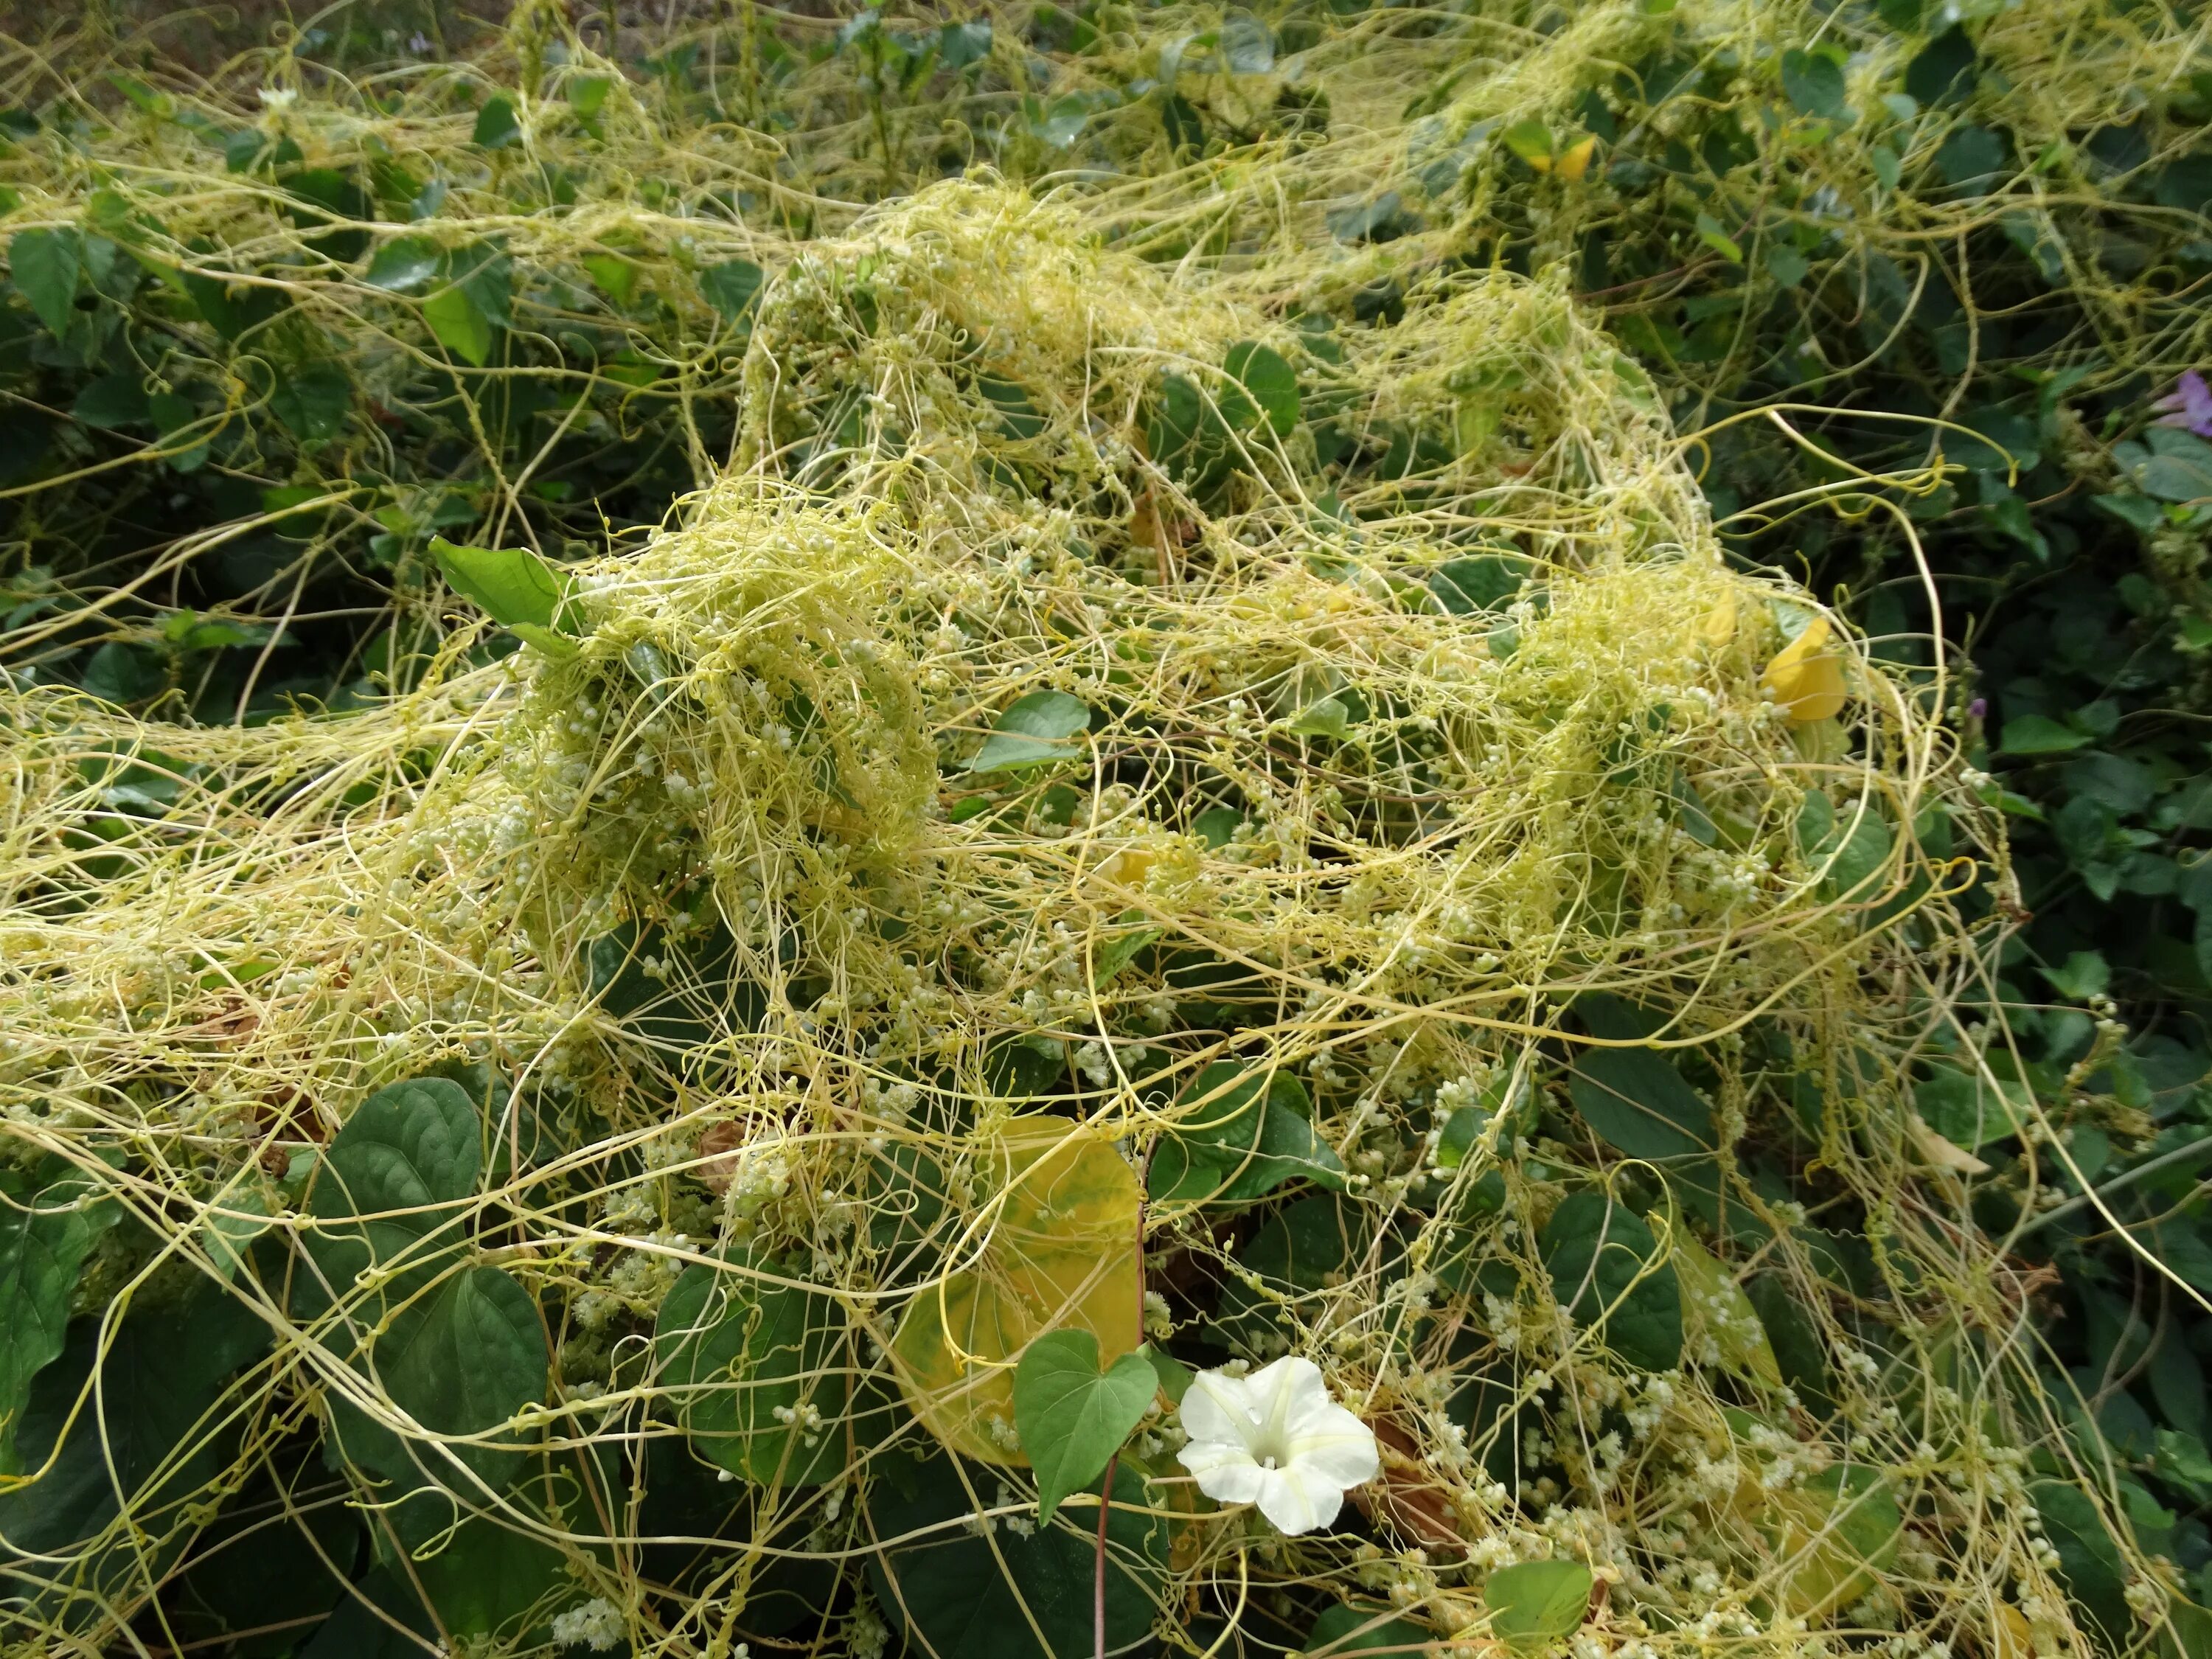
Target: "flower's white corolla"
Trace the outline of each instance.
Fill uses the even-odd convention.
[[[1286,1535],[1309,1532],[1334,1521],[1346,1491],[1376,1477],[1380,1467],[1376,1436],[1359,1419],[1329,1398],[1319,1368],[1304,1358],[1285,1357],[1243,1378],[1218,1370],[1200,1374],[1181,1403],[1181,1420],[1189,1442],[1177,1455],[1205,1494],[1222,1503],[1255,1503],[1269,1522]]]

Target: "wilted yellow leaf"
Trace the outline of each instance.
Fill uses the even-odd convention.
[[[1990,1634],[1991,1659],[2035,1659],[2035,1650],[2032,1628],[2024,1615],[2015,1607],[2008,1604],[2001,1604],[1996,1607]]]
[[[1840,711],[1847,696],[1839,656],[1827,648],[1832,634],[1827,618],[1817,615],[1801,634],[1771,660],[1761,678],[1761,685],[1770,690],[1796,724],[1830,719]]]
[[[1923,1154],[1932,1166],[1966,1175],[1988,1174],[1990,1165],[1941,1134],[1916,1114],[1910,1118],[1908,1125]]]
[[[1595,153],[1597,140],[1593,137],[1586,137],[1566,149],[1559,157],[1557,165],[1559,176],[1569,184],[1579,183],[1586,173]]]
[[[901,1386],[918,1418],[948,1446],[967,1456],[1004,1465],[1028,1462],[1012,1444],[1012,1363],[1032,1338],[1052,1328],[1086,1329],[1098,1340],[1102,1364],[1107,1364],[1140,1344],[1138,1272],[1139,1192],[1133,1170],[1107,1138],[1064,1118],[1038,1115],[1012,1119],[992,1150],[998,1176],[988,1189],[1006,1193],[977,1262],[918,1293],[903,1316],[892,1344]]]

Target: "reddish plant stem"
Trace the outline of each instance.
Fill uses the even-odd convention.
[[[1096,1548],[1094,1588],[1094,1659],[1105,1659],[1106,1649],[1105,1601],[1106,1577],[1106,1552],[1110,1499],[1118,1459],[1118,1452],[1108,1460],[1101,1488]]]

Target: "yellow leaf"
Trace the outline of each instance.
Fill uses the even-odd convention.
[[[1723,592],[1718,602],[1706,613],[1700,628],[1701,635],[1707,644],[1716,647],[1726,646],[1735,636],[1738,612],[1735,594],[1731,591]]]
[[[1750,1300],[1728,1269],[1686,1231],[1677,1230],[1674,1237],[1674,1262],[1683,1292],[1685,1317],[1711,1339],[1723,1364],[1731,1371],[1771,1388],[1780,1388],[1783,1379],[1765,1329]]]
[[[902,1318],[891,1346],[901,1386],[918,1418],[945,1444],[965,1455],[1000,1465],[1028,1462],[1012,1443],[1013,1364],[1030,1339],[1053,1328],[1087,1329],[1098,1341],[1102,1365],[1136,1348],[1140,1341],[1138,1279],[1139,1193],[1134,1172],[1110,1140],[1065,1118],[1040,1115],[1012,1118],[991,1149],[986,1191],[1005,1193],[977,1261],[919,1293]]]
[[[1760,1424],[1748,1413],[1724,1408],[1746,1468],[1727,1504],[1735,1524],[1745,1523],[1765,1541],[1771,1563],[1761,1577],[1782,1609],[1798,1618],[1818,1619],[1861,1599],[1873,1586],[1872,1574],[1887,1569],[1897,1555],[1903,1515],[1887,1482],[1864,1465],[1836,1465],[1797,1485],[1771,1487],[1757,1473],[1769,1458],[1751,1437]]]
[[[1765,1494],[1761,1525],[1781,1565],[1781,1601],[1790,1613],[1808,1620],[1831,1613],[1863,1598],[1873,1586],[1872,1573],[1887,1568],[1896,1554],[1902,1516],[1885,1483],[1867,1468],[1837,1466],[1799,1487]]]
[[[1990,1165],[1941,1134],[1916,1114],[1910,1118],[1908,1124],[1923,1154],[1931,1165],[1961,1174],[1976,1176],[1988,1173]]]
[[[1537,173],[1549,173],[1553,168],[1553,158],[1547,154],[1538,153],[1522,157],[1527,164]]]
[[[2032,1629],[2027,1619],[2017,1608],[2008,1604],[2001,1604],[1996,1607],[1990,1634],[1991,1659],[2035,1659],[2035,1650]]]
[[[1596,143],[1595,137],[1586,137],[1566,149],[1558,161],[1559,175],[1566,182],[1571,184],[1579,183],[1584,175],[1593,157]]]
[[[1787,711],[1793,723],[1807,723],[1832,718],[1842,709],[1846,694],[1840,657],[1827,649],[1831,631],[1827,618],[1816,616],[1805,629],[1770,662],[1761,677],[1761,684]]]

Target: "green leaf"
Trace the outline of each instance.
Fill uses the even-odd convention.
[[[15,1431],[28,1401],[33,1379],[63,1351],[71,1298],[85,1258],[100,1232],[118,1213],[112,1205],[92,1206],[82,1182],[69,1180],[28,1196],[0,1184],[0,1474],[18,1472],[12,1449]]]
[[[1148,1345],[1137,1351],[1144,1353],[1153,1370],[1160,1392],[1164,1395],[1171,1406],[1179,1407],[1196,1376],[1191,1369],[1172,1357]]]
[[[76,314],[75,305],[82,261],[82,239],[74,228],[19,231],[9,241],[9,252],[11,281],[52,334],[58,338],[66,337]]]
[[[319,1160],[307,1193],[306,1209],[319,1224],[307,1241],[317,1273],[295,1286],[306,1313],[320,1310],[329,1296],[347,1294],[358,1274],[373,1265],[409,1269],[391,1280],[386,1294],[396,1301],[430,1278],[442,1259],[462,1248],[462,1226],[477,1185],[480,1156],[478,1114],[464,1090],[448,1079],[434,1078],[398,1083],[378,1091],[356,1109]]]
[[[394,1083],[369,1096],[349,1118],[323,1158],[325,1172],[310,1200],[310,1212],[328,1218],[460,1204],[472,1196],[480,1159],[479,1127],[476,1109],[459,1084],[434,1077]],[[436,1224],[416,1217],[396,1223],[419,1234]]]
[[[1516,1564],[1494,1571],[1485,1584],[1482,1601],[1491,1615],[1491,1632],[1518,1652],[1535,1650],[1565,1639],[1579,1628],[1586,1614],[1594,1581],[1588,1567],[1577,1560],[1557,1559]]]
[[[339,1353],[374,1376],[386,1397],[412,1422],[404,1437],[333,1391],[330,1404],[338,1443],[349,1461],[407,1492],[434,1484],[468,1498],[505,1489],[525,1471],[513,1434],[495,1433],[523,1407],[544,1399],[550,1365],[537,1302],[515,1278],[495,1267],[479,1264],[454,1271],[408,1300],[355,1352]]]
[[[584,255],[580,261],[593,283],[617,307],[627,306],[635,295],[639,277],[637,264],[618,254],[601,252]]]
[[[111,641],[100,647],[89,660],[81,679],[81,687],[87,694],[120,707],[128,707],[153,696],[161,690],[165,681],[161,663],[148,647],[127,641]]]
[[[1680,1361],[1682,1326],[1679,1284],[1671,1264],[1659,1259],[1659,1246],[1648,1224],[1601,1191],[1585,1191],[1571,1194],[1559,1205],[1540,1236],[1543,1258],[1558,1301],[1579,1326],[1601,1329],[1607,1346],[1638,1369],[1654,1372],[1671,1369]]]
[[[1073,143],[1086,127],[1092,113],[1091,100],[1080,93],[1070,93],[1054,99],[1048,104],[1031,97],[1024,100],[1031,134],[1053,148],[1064,149]]]
[[[422,1524],[401,1529],[400,1543],[411,1547],[404,1566],[390,1565],[390,1540],[380,1538],[381,1561],[357,1583],[359,1596],[346,1595],[300,1653],[302,1659],[413,1659],[423,1648],[382,1621],[369,1606],[425,1638],[488,1637],[514,1624],[560,1581],[564,1561],[560,1551],[527,1534],[483,1516],[432,1518],[400,1512],[398,1519]],[[547,1486],[570,1487],[565,1472],[542,1484],[534,1475],[508,1503],[516,1509]]]
[[[1370,1609],[1341,1604],[1326,1609],[1316,1620],[1301,1650],[1308,1659],[1334,1659],[1363,1653],[1419,1654],[1428,1650],[1434,1640],[1429,1630],[1389,1614],[1387,1609]]]
[[[279,1488],[270,1474],[257,1475],[198,1538],[189,1560],[167,1588],[179,1614],[210,1636],[221,1632],[235,1638],[230,1659],[283,1659],[301,1644],[300,1632],[327,1615],[344,1596],[345,1575],[356,1561],[366,1540],[360,1512],[343,1504],[302,1504],[289,1516],[276,1516]]]
[[[1141,1422],[1158,1390],[1158,1379],[1143,1352],[1125,1352],[1101,1376],[1097,1339],[1087,1330],[1066,1329],[1047,1333],[1029,1344],[1016,1370],[1013,1395],[1017,1427],[1039,1482],[1039,1524],[1048,1522],[1065,1498],[1096,1480]]]
[[[387,291],[409,295],[419,291],[440,274],[444,260],[443,252],[436,243],[422,236],[400,237],[379,247],[370,262],[363,280],[370,286]]]
[[[1875,1469],[1863,1465],[1838,1464],[1812,1476],[1797,1491],[1777,1492],[1770,1501],[1766,1523],[1776,1552],[1789,1563],[1781,1589],[1783,1602],[1800,1617],[1817,1618],[1860,1600],[1873,1586],[1873,1574],[1887,1568],[1897,1555],[1903,1521],[1901,1510],[1887,1480]]]
[[[1489,554],[1452,560],[1437,568],[1428,579],[1427,587],[1448,613],[1463,617],[1501,609],[1521,591],[1531,567],[1528,560],[1512,554]]]
[[[1335,696],[1327,696],[1309,705],[1285,726],[1285,730],[1295,734],[1323,737],[1340,742],[1346,739],[1351,725],[1351,711],[1344,701]]]
[[[2032,1092],[2024,1083],[2002,1081],[1995,1082],[1948,1065],[1914,1085],[1914,1105],[1923,1120],[1941,1136],[1969,1152],[2018,1133],[2032,1113]]]
[[[1220,48],[1231,74],[1242,75],[1267,74],[1275,66],[1275,48],[1273,38],[1267,25],[1249,12],[1232,9],[1225,15],[1220,30]]]
[[[1665,1054],[1653,1048],[1584,1048],[1576,1052],[1569,1081],[1570,1096],[1580,1115],[1600,1136],[1627,1155],[1658,1163],[1667,1175],[1670,1189],[1711,1226],[1722,1224],[1723,1192],[1716,1155],[1719,1141],[1711,1108]],[[1658,1016],[1601,992],[1577,998],[1574,1011],[1592,1036],[1613,1042],[1634,1042],[1650,1036],[1660,1026]]]
[[[1842,839],[1826,843],[1818,851],[1827,865],[1826,888],[1830,893],[1841,898],[1866,897],[1890,859],[1894,842],[1888,825],[1869,806],[1847,808],[1835,826]]]
[[[1092,952],[1093,981],[1102,988],[1116,976],[1143,951],[1164,937],[1164,928],[1138,927],[1118,933],[1099,944]],[[1141,912],[1130,912],[1122,919],[1141,918]]]
[[[740,259],[721,263],[698,272],[699,287],[711,306],[728,322],[735,323],[744,318],[757,303],[764,282],[763,268],[750,261]]]
[[[2138,487],[2156,500],[2185,505],[2212,498],[2212,447],[2192,434],[2171,428],[2154,428],[2147,435],[2149,446],[2147,459],[2130,468]]]
[[[1295,372],[1282,356],[1267,345],[1247,340],[1231,345],[1224,363],[1228,374],[1243,387],[1275,434],[1286,437],[1297,425],[1301,413],[1301,401]]]
[[[234,341],[269,322],[288,302],[285,295],[276,289],[240,282],[234,290],[234,273],[204,270],[180,273],[181,283],[202,317],[226,340]],[[205,264],[212,251],[200,247],[201,263]]]
[[[1826,1345],[1815,1323],[1778,1275],[1763,1274],[1753,1277],[1743,1289],[1765,1332],[1782,1380],[1816,1410],[1827,1410],[1832,1379],[1827,1370]]]
[[[1730,263],[1740,264],[1744,264],[1745,255],[1741,246],[1711,215],[1700,212],[1696,218],[1696,228],[1701,240]]]
[[[1433,1156],[1437,1167],[1453,1170],[1460,1167],[1493,1119],[1493,1113],[1480,1107],[1470,1106],[1455,1109],[1442,1128]]]
[[[992,24],[987,18],[973,21],[945,24],[939,32],[939,48],[940,61],[946,69],[957,70],[981,61],[989,54],[992,40]]]
[[[456,282],[439,290],[423,302],[422,313],[434,337],[453,354],[475,367],[483,368],[489,358],[495,337],[495,325],[468,287]]]
[[[1708,1339],[1723,1365],[1739,1376],[1768,1388],[1780,1388],[1784,1380],[1776,1354],[1754,1304],[1728,1268],[1686,1229],[1675,1235],[1672,1261],[1682,1294],[1686,1323]]]
[[[2160,1478],[2200,1505],[2212,1502],[2212,1455],[2197,1434],[2160,1429],[2156,1435],[2155,1468]]]
[[[1962,99],[1973,87],[1978,58],[1975,46],[1962,27],[1954,26],[1929,42],[1907,65],[1904,78],[1904,91],[1924,108]]]
[[[2006,720],[2000,745],[2004,753],[2014,755],[2037,755],[2066,753],[2093,743],[2093,737],[2041,714],[2027,714]]]
[[[1005,434],[1018,440],[1032,439],[1043,431],[1047,424],[1046,417],[1036,410],[1026,391],[1018,384],[987,376],[978,376],[975,387],[999,412],[999,428]]]
[[[2055,968],[2047,966],[2039,970],[2056,989],[2070,1000],[2085,1002],[2103,994],[2110,986],[2112,969],[2100,951],[2090,951],[2071,952],[2063,964]]]
[[[600,1006],[641,1040],[664,1052],[681,1054],[707,1048],[733,1032],[757,1030],[766,1008],[759,986],[740,978],[736,942],[720,921],[679,940],[672,939],[659,925],[627,921],[591,942],[588,953],[591,992]],[[647,963],[656,964],[659,971],[648,975]]]
[[[345,370],[337,363],[325,362],[285,370],[270,394],[270,407],[282,423],[304,443],[322,443],[340,434],[352,404],[353,382]]]
[[[1799,285],[1809,272],[1810,265],[1805,255],[1796,247],[1785,242],[1778,241],[1769,245],[1765,254],[1765,261],[1768,275],[1781,287],[1793,289]]]
[[[1152,1160],[1149,1186],[1153,1199],[1180,1202],[1239,1201],[1261,1197],[1285,1182],[1304,1178],[1338,1191],[1344,1188],[1343,1164],[1311,1127],[1311,1101],[1302,1082],[1285,1070],[1248,1070],[1237,1060],[1220,1060],[1209,1065],[1182,1094],[1178,1103],[1193,1109],[1159,1145]]]
[[[492,99],[479,112],[472,133],[472,143],[486,150],[496,150],[514,145],[520,138],[521,131],[513,100],[502,95]]]
[[[1200,812],[1192,821],[1192,831],[1212,850],[1228,845],[1245,822],[1244,815],[1234,807],[1215,806]]]
[[[1066,741],[1088,729],[1092,711],[1075,697],[1056,690],[1042,690],[1025,695],[1006,709],[966,769],[970,773],[1018,770],[1072,758],[1081,753],[1079,746]]]
[[[82,1629],[146,1592],[180,1558],[198,1526],[190,1516],[235,1455],[245,1410],[233,1415],[220,1408],[233,1375],[267,1350],[271,1330],[251,1303],[221,1287],[202,1285],[158,1308],[134,1309],[113,1328],[91,1319],[78,1323],[58,1358],[36,1376],[15,1436],[19,1468],[43,1471],[38,1479],[0,1494],[0,1536],[7,1540],[15,1617],[33,1617],[49,1628]],[[111,1531],[118,1515],[128,1512],[133,1524]]]
[[[1966,124],[1954,128],[1937,148],[1933,160],[1948,184],[1978,195],[1986,194],[2011,161],[2010,146],[2002,133],[1977,125]]]
[[[1632,1157],[1657,1160],[1711,1155],[1718,1142],[1711,1108],[1663,1054],[1650,1048],[1578,1048],[1570,1081],[1570,1095],[1577,1110],[1595,1131],[1620,1151]],[[1637,1039],[1649,1034],[1650,1019],[1618,999],[1604,994],[1588,994],[1576,1000],[1576,1012],[1594,1036],[1614,1042]]]
[[[197,1231],[202,1248],[205,1249],[220,1278],[228,1282],[247,1269],[246,1248],[257,1237],[268,1231],[272,1224],[268,1201],[258,1192],[249,1188],[222,1194],[206,1212]]]
[[[491,618],[549,654],[562,658],[575,654],[573,641],[582,631],[571,598],[572,579],[532,550],[522,548],[492,550],[453,544],[441,537],[433,537],[429,548],[449,586],[483,610]]]
[[[756,1273],[793,1279],[799,1273],[778,1261],[734,1255],[724,1268],[696,1263],[684,1270],[662,1304],[653,1337],[653,1358],[661,1385],[671,1392],[680,1423],[702,1453],[726,1468],[763,1485],[817,1485],[842,1473],[847,1459],[845,1364],[839,1359],[846,1323],[835,1302],[787,1284],[768,1283]],[[821,1420],[810,1427],[810,1407]]]
[[[101,429],[111,429],[150,420],[148,394],[138,374],[119,371],[103,375],[88,383],[76,398],[70,413],[83,425]]]
[[[570,79],[565,88],[565,95],[571,107],[581,121],[587,123],[594,121],[604,106],[613,84],[613,77],[606,75],[589,75]]]
[[[1831,120],[1840,118],[1846,112],[1845,83],[1841,64],[1825,50],[1805,51],[1793,48],[1784,52],[1781,67],[1781,78],[1784,94],[1802,114]]]
[[[1185,376],[1164,375],[1148,408],[1146,447],[1148,455],[1181,481],[1201,489],[1217,479],[1225,461],[1227,434],[1218,416],[1196,386]]]
[[[874,1534],[894,1543],[868,1559],[868,1574],[878,1605],[908,1638],[909,1650],[968,1659],[1091,1659],[1093,1649],[1095,1516],[1085,1512],[1079,1528],[1063,1514],[1026,1535],[980,1519],[951,1458],[937,1458],[918,1470],[904,1492],[896,1480],[876,1480],[869,1501]],[[1169,1528],[1159,1498],[1148,1498],[1142,1479],[1125,1463],[1117,1469],[1109,1519],[1105,1603],[1107,1652],[1130,1653],[1145,1642],[1160,1610],[1169,1549]],[[979,1495],[988,1505],[992,1491],[987,1483]],[[1040,1648],[1030,1620],[1045,1638]]]

